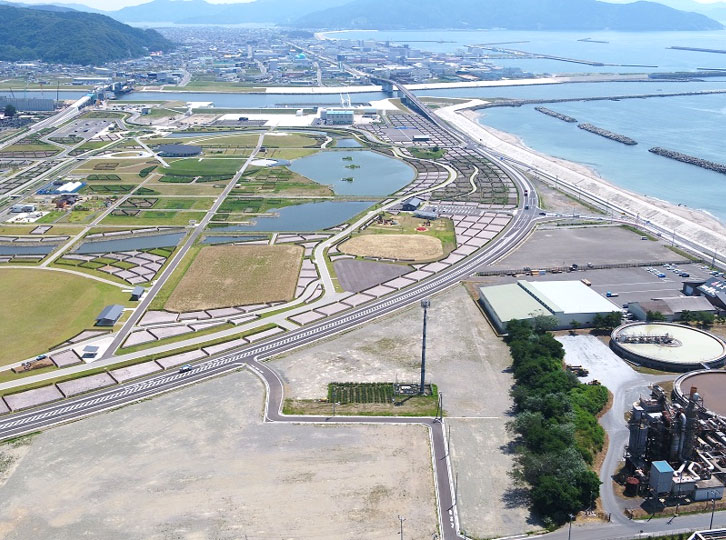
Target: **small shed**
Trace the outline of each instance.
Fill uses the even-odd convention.
[[[412,197],[402,203],[402,211],[415,211],[423,204],[423,200],[422,200],[417,197]]]
[[[95,345],[88,345],[83,348],[82,353],[82,358],[95,358],[98,353],[99,349],[99,346]]]
[[[724,494],[724,484],[715,477],[712,477],[706,480],[701,480],[695,483],[695,488],[693,498],[695,501],[716,500],[722,499]]]
[[[438,219],[438,213],[433,210],[426,209],[422,210],[418,210],[413,213],[414,217],[431,221]]]
[[[674,470],[667,461],[653,461],[650,470],[649,484],[650,488],[657,494],[668,493],[670,492],[673,481]]]
[[[122,314],[124,309],[124,305],[114,304],[105,307],[96,318],[96,326],[112,326],[118,321]]]
[[[145,289],[141,286],[137,286],[132,290],[130,300],[132,301],[136,301],[140,300],[140,299],[144,293]]]

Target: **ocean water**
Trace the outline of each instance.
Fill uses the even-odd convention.
[[[555,103],[546,107],[575,118],[630,137],[639,142],[638,146],[627,146],[579,129],[576,124],[570,124],[535,111],[533,106],[491,108],[483,111],[479,117],[480,123],[518,136],[528,146],[540,152],[583,164],[595,170],[606,180],[639,193],[707,211],[726,223],[726,175],[721,174],[652,154],[647,150],[654,146],[660,146],[716,162],[726,162],[723,143],[726,138],[726,95],[686,96],[637,100]]]
[[[409,43],[412,48],[436,52],[452,52],[472,45],[487,44],[499,47],[612,65],[593,66],[547,59],[496,59],[491,61],[501,66],[516,67],[536,73],[564,73],[605,72],[624,73],[643,72],[644,68],[635,66],[655,66],[646,71],[664,71],[695,70],[699,68],[726,68],[726,55],[668,49],[672,46],[723,49],[726,42],[726,30],[702,32],[553,32],[487,30],[483,31],[357,31],[336,33],[329,36],[342,39],[368,39]],[[593,41],[580,41],[588,38]]]

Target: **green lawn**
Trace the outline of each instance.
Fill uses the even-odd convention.
[[[441,158],[445,154],[445,150],[439,148],[438,150],[429,149],[409,148],[409,151],[413,157],[424,159],[429,159],[433,160]]]
[[[3,346],[0,350],[0,365],[5,365],[45,352],[50,348],[70,338],[85,329],[93,327],[96,315],[108,304],[125,303],[129,296],[119,288],[90,279],[60,272],[25,269],[0,269],[0,304],[4,307],[0,312],[0,336]]]
[[[235,159],[203,158],[201,161],[197,158],[186,158],[177,160],[170,163],[170,168],[160,168],[158,171],[164,174],[174,176],[210,176],[233,175],[241,168],[244,163],[245,159]]]
[[[125,226],[136,225],[187,225],[190,220],[201,221],[205,214],[204,212],[176,212],[172,210],[168,211],[140,211],[136,216],[114,215],[110,215],[103,219],[101,225],[121,225]]]

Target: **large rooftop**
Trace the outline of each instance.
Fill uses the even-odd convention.
[[[552,311],[566,314],[585,313],[605,313],[615,311],[620,311],[620,308],[580,281],[548,281],[526,282],[521,281],[522,286],[526,286],[537,297]]]

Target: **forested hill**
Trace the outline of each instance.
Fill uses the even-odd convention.
[[[169,50],[174,46],[156,31],[134,28],[103,15],[71,11],[62,12],[12,7],[0,5],[0,19],[2,26],[0,33],[0,60],[40,60],[46,62],[80,64],[100,64],[109,61],[142,56],[152,51]]]

